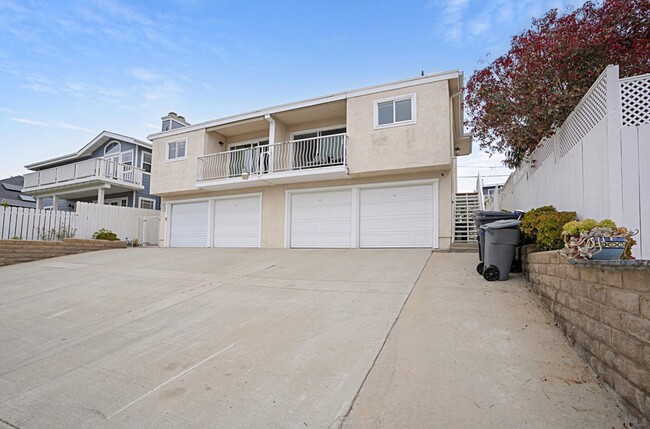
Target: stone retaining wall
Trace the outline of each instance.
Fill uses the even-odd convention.
[[[67,255],[107,249],[127,248],[127,244],[123,241],[93,240],[83,239],[71,239],[67,238],[62,241],[39,241],[17,240],[0,240],[0,266],[8,265]]]
[[[650,417],[650,261],[581,261],[576,264],[571,264],[555,251],[532,253],[533,249],[526,246],[522,252],[524,271],[534,290],[552,314],[559,326],[599,377],[646,417]]]

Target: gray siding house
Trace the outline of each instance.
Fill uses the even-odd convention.
[[[160,198],[150,194],[150,187],[152,152],[152,144],[141,140],[111,132],[104,131],[77,152],[30,164],[24,167],[34,172],[24,175],[23,193],[35,198],[37,208],[51,208],[66,211],[73,211],[77,201],[114,205],[118,206],[160,209]]]

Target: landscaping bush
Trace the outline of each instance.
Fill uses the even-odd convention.
[[[103,228],[93,233],[92,238],[92,239],[105,240],[115,241],[119,240],[119,239],[116,234],[109,230]]]
[[[564,248],[564,240],[562,234],[564,225],[570,222],[577,220],[576,212],[559,212],[552,206],[544,206],[532,210],[524,214],[520,228],[523,234],[525,244],[530,244],[534,243],[540,250],[554,250]]]

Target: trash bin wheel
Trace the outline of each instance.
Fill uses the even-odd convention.
[[[481,275],[483,274],[484,264],[485,263],[481,262],[477,265],[476,269],[479,275]]]
[[[484,278],[488,281],[495,281],[499,279],[500,273],[498,267],[492,265],[485,268],[484,267],[483,274],[482,272]]]
[[[510,272],[513,273],[521,273],[522,271],[522,266],[521,262],[517,260],[513,260],[511,265],[511,269]]]

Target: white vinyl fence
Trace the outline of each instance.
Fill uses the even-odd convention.
[[[619,225],[639,230],[634,255],[641,258],[650,259],[650,123],[650,74],[619,79],[618,66],[609,66],[597,80],[564,123],[553,136],[542,141],[530,156],[530,162],[519,167],[508,179],[499,195],[499,208],[511,210],[526,210],[545,205],[553,205],[559,210],[576,211],[579,218],[612,219]]]
[[[46,240],[58,240],[73,235],[76,229],[76,213],[70,212],[31,209],[14,207],[4,207],[0,206],[0,239]]]
[[[93,233],[103,228],[115,232],[120,239],[137,240],[144,245],[158,246],[160,212],[156,210],[111,206],[79,202],[76,205],[76,212],[68,212],[52,210],[43,210],[9,207],[0,207],[0,239],[47,240],[60,240],[67,237],[81,238],[86,239],[92,238]]]

